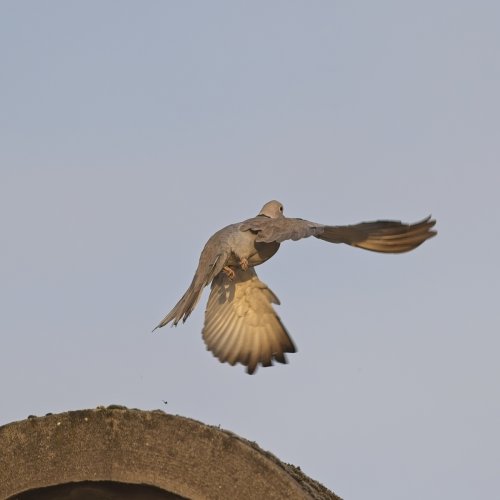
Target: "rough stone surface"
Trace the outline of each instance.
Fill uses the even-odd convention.
[[[143,411],[114,406],[76,411],[42,417],[32,417],[0,427],[0,498],[5,499],[33,489],[69,483],[105,481],[115,483],[146,485],[183,497],[194,499],[339,499],[334,493],[303,474],[298,468],[283,463],[271,454],[262,450],[258,446],[231,433],[184,417],[170,415],[160,411]]]

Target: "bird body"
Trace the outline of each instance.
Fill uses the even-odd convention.
[[[215,233],[207,242],[202,253],[206,252],[209,260],[208,252],[218,252],[223,249],[227,256],[224,266],[239,266],[242,260],[247,260],[249,266],[253,267],[261,264],[274,255],[279,250],[279,243],[274,242],[262,243],[256,241],[257,234],[246,228],[246,224],[250,224],[256,219],[250,219],[241,223],[233,224],[229,225]]]
[[[264,205],[257,216],[244,221],[224,227],[209,238],[201,253],[197,269],[190,286],[180,300],[155,329],[170,323],[177,325],[179,321],[185,321],[197,304],[205,286],[211,283],[211,291],[206,310],[204,326],[202,334],[208,349],[222,362],[233,364],[239,362],[247,366],[247,373],[253,373],[259,364],[270,366],[275,361],[286,363],[285,353],[296,352],[294,344],[271,304],[279,304],[278,298],[257,276],[254,268],[271,258],[278,251],[281,241],[296,240],[312,236],[333,243],[344,243],[368,250],[385,253],[400,253],[410,251],[437,233],[432,228],[436,222],[429,217],[415,224],[404,224],[398,221],[383,221],[367,222],[349,226],[329,226],[295,218],[288,218],[283,215],[283,205],[274,199]]]

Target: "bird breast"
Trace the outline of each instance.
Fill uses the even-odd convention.
[[[257,234],[250,231],[235,231],[230,234],[229,245],[231,249],[231,256],[227,265],[239,266],[242,258],[247,259],[250,266],[256,266],[261,264],[266,261],[276,253],[279,248],[279,243],[275,242],[267,243],[257,242],[255,241]]]
[[[251,266],[255,266],[261,264],[266,261],[274,255],[279,249],[280,243],[274,242],[268,243],[256,242],[254,245],[256,252],[248,259]]]

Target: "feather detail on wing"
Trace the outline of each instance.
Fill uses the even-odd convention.
[[[342,243],[372,251],[386,253],[402,253],[412,250],[437,234],[432,228],[435,224],[435,220],[431,219],[430,216],[421,221],[413,224],[406,224],[399,221],[383,221],[366,222],[354,225],[346,226],[324,226],[320,234],[314,235],[318,238],[333,243]]]
[[[253,374],[259,364],[270,367],[274,362],[287,363],[285,353],[297,352],[295,346],[280,319],[273,309],[272,304],[279,304],[279,300],[274,294],[257,276],[253,268],[247,270],[235,269],[235,278],[231,281],[224,273],[220,273],[213,281],[205,315],[205,320],[202,334],[208,350],[221,361],[233,365],[239,362],[246,366],[248,374]]]
[[[421,221],[413,224],[403,223],[399,221],[383,220],[344,226],[328,226],[301,219],[289,218],[256,218],[247,220],[240,226],[240,230],[244,231],[248,230],[256,233],[256,242],[282,242],[289,239],[296,240],[312,236],[333,243],[342,243],[368,250],[385,253],[401,253],[409,251],[417,247],[425,241],[438,233],[432,229],[436,221],[429,217]]]
[[[257,234],[256,242],[268,243],[275,242],[281,243],[286,240],[297,240],[317,235],[322,231],[323,225],[314,223],[303,219],[282,217],[278,218],[257,217],[243,222],[240,227],[241,232],[249,230]]]
[[[196,306],[202,294],[204,287],[208,285],[221,271],[227,258],[227,254],[221,253],[211,256],[211,260],[204,259],[204,252],[202,252],[199,264],[192,281],[188,289],[174,307],[153,330],[153,331],[166,325],[171,322],[173,326],[177,326],[179,321],[185,322]]]

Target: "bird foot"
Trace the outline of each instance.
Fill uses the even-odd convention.
[[[230,267],[229,266],[225,266],[222,270],[228,277],[231,280],[233,280],[235,276],[235,271]]]
[[[243,271],[246,271],[248,269],[249,265],[248,260],[245,258],[241,258],[240,261],[240,266]]]

